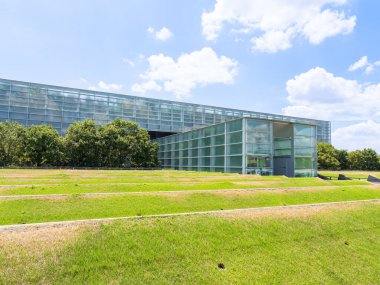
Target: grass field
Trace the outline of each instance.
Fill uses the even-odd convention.
[[[0,252],[0,284],[380,284],[380,186],[357,180],[349,181],[325,181],[315,178],[294,178],[249,176],[230,174],[172,171],[107,171],[85,170],[0,170],[0,226]],[[90,223],[85,222],[53,224],[35,226],[31,223],[70,221],[114,217],[136,217],[137,219]],[[186,213],[218,210],[210,215],[176,216],[164,218],[140,218],[152,214]],[[315,204],[317,206],[269,208],[275,206],[302,205]],[[247,208],[263,209],[230,212],[226,210]],[[362,200],[356,203],[317,204]],[[5,225],[20,225],[17,229]]]
[[[345,171],[320,171],[319,173],[323,175],[329,176],[333,178],[338,178],[339,174],[343,174],[347,176],[348,177],[355,179],[362,178],[360,179],[368,178],[368,175],[371,175],[380,178],[380,172],[370,171],[353,171],[347,170]]]

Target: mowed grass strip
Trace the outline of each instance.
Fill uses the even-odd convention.
[[[69,228],[64,241],[61,234],[57,234],[57,229],[52,229],[50,237],[48,230],[43,230],[41,234],[20,233],[21,240],[14,236],[0,244],[0,283],[9,284],[380,284],[380,265],[379,261],[380,243],[380,204],[359,204],[326,210],[289,217],[284,209],[283,215],[270,215],[257,218],[228,218],[217,216],[172,217],[165,219],[149,219],[130,221],[121,221],[82,230],[73,238]],[[224,269],[219,269],[218,264],[224,264]],[[52,246],[58,242],[60,247]]]
[[[226,183],[250,183],[260,185],[267,183],[268,185],[273,184],[279,185],[283,184],[295,185],[300,184],[301,186],[308,182],[310,186],[326,183],[335,183],[333,182],[325,182],[315,178],[288,178],[280,176],[268,176],[248,175],[202,172],[164,170],[156,171],[146,171],[96,170],[38,170],[34,169],[24,170],[14,169],[16,170],[0,169],[0,185],[11,186],[19,185],[20,187],[33,186],[37,188],[42,187],[69,185],[71,187],[77,185],[92,187],[96,186],[106,188],[110,185],[137,184],[142,183],[151,185],[151,187],[164,187],[172,185],[184,184],[188,183],[199,184],[214,185]],[[343,182],[353,184],[361,182],[356,181],[352,182]]]
[[[249,176],[243,176],[245,180],[241,179],[237,181],[232,179],[221,178],[215,181],[208,181],[205,179],[198,181],[189,178],[180,182],[155,182],[151,180],[146,180],[142,177],[139,182],[131,183],[111,183],[89,184],[80,184],[68,182],[60,185],[35,185],[18,187],[14,185],[12,187],[6,186],[0,186],[0,196],[15,195],[67,194],[103,193],[138,192],[176,191],[201,190],[246,189],[271,188],[302,187],[327,186],[345,186],[370,185],[365,181],[354,180],[350,181],[326,181],[316,178],[299,178],[271,177],[263,181],[253,179],[249,180]]]
[[[372,171],[351,171],[345,170],[347,171],[319,171],[320,174],[331,177],[337,179],[339,175],[339,174],[343,174],[350,178],[357,179],[364,179],[368,178],[368,175],[371,175],[380,178],[380,172]]]
[[[96,197],[82,197],[76,194],[69,198],[57,198],[17,199],[0,201],[0,224],[4,225],[30,223],[101,218],[176,213],[229,209],[302,204],[375,199],[380,198],[380,188],[355,186],[357,187],[343,187],[336,189],[310,190],[258,191],[251,191],[245,192],[233,191],[213,193],[152,194],[136,195],[138,194]]]

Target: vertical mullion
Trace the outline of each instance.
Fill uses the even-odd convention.
[[[242,120],[242,154],[242,164],[243,162],[242,169],[242,174],[247,174],[246,171],[246,120],[244,117]]]

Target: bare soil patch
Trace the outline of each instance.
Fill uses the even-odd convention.
[[[84,230],[93,227],[95,230],[99,225],[81,224],[61,225],[57,227],[40,228],[36,226],[27,227],[16,230],[2,230],[0,233],[0,257],[3,261],[3,267],[0,263],[0,270],[4,279],[9,281],[9,284],[27,284],[30,276],[35,276],[35,272],[43,272],[44,268],[58,263],[66,246],[76,241]]]
[[[17,185],[8,185],[4,186],[0,186],[0,192],[3,191],[15,188],[19,188],[21,186]]]
[[[238,185],[244,185],[261,186],[277,185],[280,183],[277,181],[238,181],[236,182],[232,182],[233,184]]]
[[[0,248],[2,252],[10,251],[10,249],[22,248],[27,250],[32,254],[38,253],[43,248],[60,247],[76,238],[81,231],[95,225],[85,224],[72,224],[70,225],[62,225],[58,227],[45,227],[41,228],[37,226],[31,226],[16,230],[8,229],[10,230],[2,230],[0,237]]]
[[[338,186],[319,186],[317,187],[299,187],[277,188],[263,188],[245,189],[237,190],[239,189],[231,190],[217,190],[213,192],[217,195],[230,196],[252,195],[262,191],[268,191],[278,193],[283,193],[301,191],[311,191],[332,190],[337,189],[340,187]]]

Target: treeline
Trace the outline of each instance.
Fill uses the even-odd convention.
[[[117,119],[105,125],[97,125],[94,120],[88,119],[80,122],[76,122],[69,126],[64,137],[61,137],[57,131],[51,126],[43,125],[25,127],[17,123],[9,122],[0,123],[0,166],[61,166],[84,167],[129,167],[133,168],[142,167],[155,167],[159,165],[157,155],[159,147],[157,143],[151,142],[148,132],[144,129],[139,128],[138,123]]]
[[[380,157],[375,150],[369,148],[361,150],[357,150],[349,152],[345,150],[339,150],[335,148],[335,147],[328,143],[318,143],[318,169],[341,170],[380,170]]]

